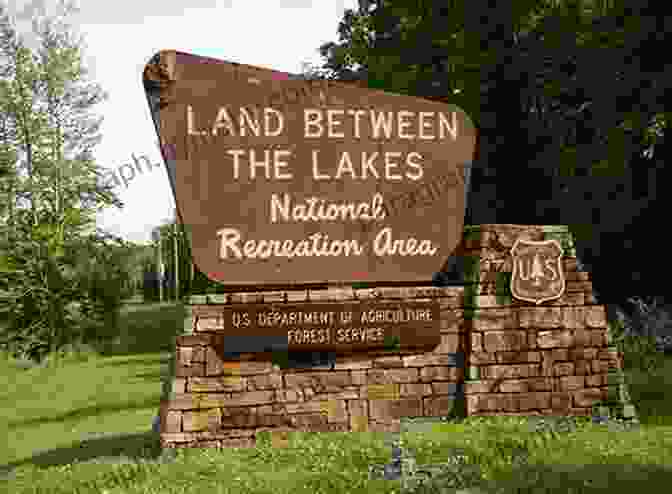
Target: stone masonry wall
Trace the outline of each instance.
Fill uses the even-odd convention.
[[[262,431],[284,432],[297,430],[399,432],[401,417],[430,417],[460,415],[588,415],[607,400],[619,404],[625,417],[635,414],[625,391],[620,357],[610,343],[604,306],[596,305],[588,273],[579,272],[571,238],[565,227],[510,225],[485,225],[465,228],[464,240],[456,252],[466,263],[466,284],[456,287],[424,287],[242,293],[211,296],[208,305],[204,296],[193,298],[188,324],[190,333],[177,337],[175,374],[170,399],[161,404],[161,440],[163,447],[253,447]],[[224,359],[214,316],[219,305],[239,306],[252,303],[339,302],[365,299],[375,297],[382,302],[437,299],[441,307],[441,344],[431,351],[419,354],[406,351],[339,354],[329,364],[308,368],[281,368],[271,360],[273,355],[242,355],[234,361]],[[509,286],[512,268],[511,247],[518,237],[534,240],[556,238],[562,243],[566,292],[561,298],[538,305],[513,299]]]
[[[460,384],[464,378],[464,357],[457,363],[455,354],[463,349],[464,324],[461,309],[464,288],[460,287],[419,288],[337,289],[317,291],[287,292],[287,302],[342,302],[374,297],[383,303],[398,300],[439,301],[441,342],[432,352],[422,353],[396,350],[393,354],[384,351],[336,355],[333,364],[307,368],[282,369],[271,361],[272,355],[242,355],[235,362],[223,359],[213,315],[219,305],[192,305],[193,333],[177,338],[176,372],[170,401],[163,406],[161,436],[163,447],[195,446],[200,447],[242,447],[255,445],[259,432],[270,431],[279,432],[305,430],[318,432],[337,431],[399,432],[401,417],[448,416],[462,402]],[[285,292],[267,293],[229,295],[226,305],[240,306],[249,303],[283,303]]]
[[[469,333],[468,379],[466,385],[467,415],[593,415],[593,407],[603,402],[621,402],[622,407],[615,412],[629,418],[634,413],[623,384],[622,359],[611,343],[604,306],[596,304],[588,272],[577,271],[577,261],[572,238],[565,226],[546,226],[501,225],[497,224],[468,228],[459,252],[467,262],[470,280],[465,297],[465,311],[470,320]],[[567,289],[562,297],[539,305],[517,300],[511,296],[510,283],[512,268],[511,248],[517,238],[540,241],[554,238],[562,243],[564,254],[562,259]]]

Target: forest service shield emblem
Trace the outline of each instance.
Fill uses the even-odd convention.
[[[561,297],[565,291],[566,285],[561,260],[563,253],[562,248],[558,240],[534,241],[518,238],[510,251],[513,258],[513,269],[510,287],[512,295],[518,299],[538,304]]]

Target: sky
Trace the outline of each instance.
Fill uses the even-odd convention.
[[[338,40],[337,28],[346,8],[356,8],[357,0],[190,0],[186,1],[146,0],[79,0],[80,11],[67,19],[85,41],[84,60],[92,81],[99,83],[110,97],[92,110],[104,118],[101,128],[102,140],[93,152],[97,162],[106,169],[117,170],[125,164],[133,163],[132,155],[141,161],[143,172],[132,177],[128,166],[124,167],[127,185],[120,179],[116,191],[124,204],[124,209],[110,208],[98,216],[98,226],[130,241],[145,242],[150,240],[151,229],[173,217],[174,201],[141,82],[143,68],[151,56],[162,49],[170,49],[293,73],[301,73],[302,63],[320,64],[321,60],[317,50],[321,43]],[[44,4],[47,14],[54,13],[55,0],[45,2],[8,0],[10,13],[17,15],[39,12]],[[19,20],[18,26],[30,47],[30,21]],[[148,166],[141,156],[145,156],[153,166]]]

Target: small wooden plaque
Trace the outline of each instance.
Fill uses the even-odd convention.
[[[396,351],[409,348],[424,349],[434,348],[441,343],[441,310],[438,301],[425,301],[407,300],[395,302],[383,302],[376,300],[361,300],[356,302],[326,303],[307,302],[292,304],[249,304],[219,307],[222,326],[210,326],[209,330],[217,332],[216,345],[221,346],[226,353],[262,353],[278,351],[343,352],[392,348]],[[212,310],[208,309],[208,317],[212,318]],[[193,309],[197,314],[202,308]]]
[[[395,383],[389,383],[387,384],[376,384],[367,386],[367,396],[369,400],[399,400],[399,384]]]

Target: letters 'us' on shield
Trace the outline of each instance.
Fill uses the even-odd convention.
[[[444,265],[462,239],[469,178],[476,142],[476,128],[463,110],[451,104],[330,81],[313,81],[291,74],[168,50],[157,53],[144,68],[143,82],[154,124],[158,133],[180,220],[187,229],[194,263],[210,279],[229,286],[262,286],[367,282],[426,282]]]
[[[566,285],[561,259],[563,253],[561,245],[557,240],[533,241],[518,238],[510,251],[513,258],[513,269],[510,287],[513,296],[518,299],[534,303],[538,305],[546,301],[553,300],[559,298],[564,294]]]

